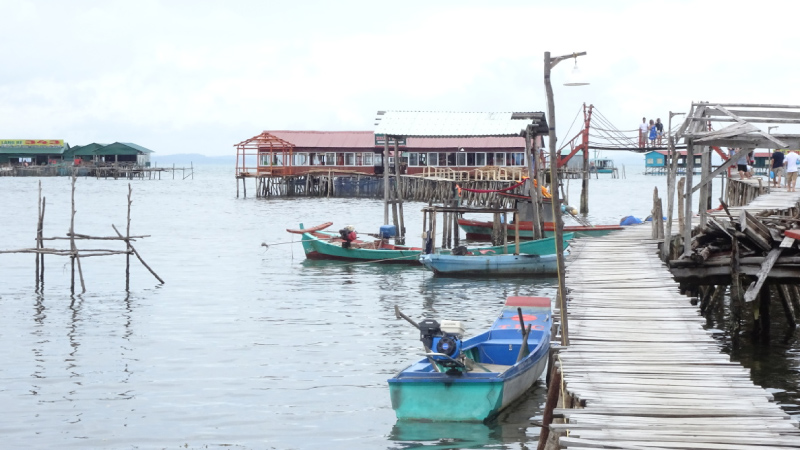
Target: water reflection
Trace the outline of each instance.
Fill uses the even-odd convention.
[[[488,423],[438,422],[397,421],[388,436],[393,445],[389,448],[404,449],[452,449],[509,448],[506,446],[513,443],[513,448],[524,449],[535,448],[538,442],[540,427],[532,423],[541,421],[543,403],[546,396],[546,388],[540,379],[530,390],[517,401],[504,410],[496,419]]]

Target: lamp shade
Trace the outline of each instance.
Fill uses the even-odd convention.
[[[563,84],[566,86],[578,86],[589,85],[589,83],[584,77],[584,76],[577,66],[577,59],[576,57],[574,67],[568,76],[567,81]]]

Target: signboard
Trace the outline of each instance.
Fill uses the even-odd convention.
[[[6,140],[8,139],[0,139],[0,147],[6,147],[4,148],[13,147],[64,147],[64,140],[36,140],[14,139]]]
[[[389,147],[394,146],[396,140],[398,146],[402,147],[406,147],[406,137],[401,137],[397,140],[393,135],[389,140]],[[379,134],[375,134],[375,147],[384,147],[385,135]]]

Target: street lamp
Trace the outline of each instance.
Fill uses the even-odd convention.
[[[777,126],[769,126],[768,129],[768,134],[771,134],[771,130],[779,127]]]
[[[557,260],[558,282],[558,302],[561,313],[561,344],[566,347],[569,343],[568,334],[567,312],[565,278],[565,266],[563,252],[563,222],[561,216],[561,203],[559,196],[558,163],[556,149],[556,137],[555,130],[556,125],[553,92],[550,79],[551,69],[560,62],[569,58],[575,58],[575,67],[572,74],[577,72],[577,57],[586,55],[585,51],[551,58],[549,51],[544,53],[544,77],[548,106],[549,146],[550,160],[551,196],[554,225],[554,234]],[[568,86],[580,86],[588,83],[571,80]]]

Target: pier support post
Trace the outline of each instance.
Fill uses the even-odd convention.
[[[782,284],[777,286],[776,286],[784,311],[787,321],[791,329],[796,328],[797,324],[796,317],[796,313],[793,305],[791,299],[791,292],[787,285]]]
[[[685,201],[684,224],[683,233],[684,243],[683,256],[689,257],[692,251],[691,247],[692,219],[693,212],[692,203],[692,181],[694,169],[694,149],[693,142],[690,138],[687,142],[687,149],[686,170]]]

